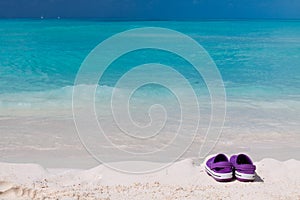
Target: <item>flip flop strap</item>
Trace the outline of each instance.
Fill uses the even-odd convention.
[[[212,163],[211,166],[212,169],[219,168],[228,168],[232,167],[232,164],[229,162],[218,162],[216,163]]]
[[[242,165],[237,165],[235,168],[239,170],[247,171],[250,170],[248,171],[252,171],[256,170],[256,166],[252,164],[240,164]]]

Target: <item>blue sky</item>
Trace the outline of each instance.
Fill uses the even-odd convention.
[[[109,19],[117,18],[118,19],[157,19],[174,20],[221,19],[258,18],[276,18],[291,19],[300,18],[300,0],[0,0],[0,17],[10,18],[21,17],[38,17],[43,16],[46,18],[55,18],[59,16],[63,18],[75,17],[73,18],[90,17]]]

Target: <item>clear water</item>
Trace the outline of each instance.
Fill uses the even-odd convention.
[[[59,115],[65,110],[71,116],[71,96],[75,78],[81,64],[90,51],[102,41],[114,34],[133,28],[144,27],[164,27],[179,31],[195,39],[206,49],[215,62],[220,72],[224,82],[228,100],[226,121],[223,132],[226,137],[232,134],[246,133],[254,138],[261,134],[262,145],[275,146],[268,140],[279,141],[288,133],[299,135],[300,97],[300,21],[211,21],[189,22],[103,22],[95,20],[0,20],[0,88],[1,132],[6,133],[2,140],[1,145],[7,149],[8,140],[14,148],[18,146],[23,150],[30,146],[45,146],[43,137],[50,139],[44,135],[62,135],[75,131],[64,129],[63,124],[57,125],[61,128],[54,128],[49,121],[48,129],[41,128],[41,119],[31,121],[26,124],[23,119],[9,123],[5,121],[7,117],[32,116],[36,113],[46,119],[52,115]],[[153,50],[141,50],[121,57],[110,66],[99,84],[107,91],[111,91],[118,79],[133,66],[146,63],[157,62],[171,66],[181,72],[196,90],[205,91],[205,85],[202,79],[189,65],[186,61],[169,53]],[[156,101],[144,102],[143,98],[147,100],[152,97],[161,103],[167,105],[172,96],[167,89],[149,86],[141,89],[141,93],[136,93],[141,103],[148,107]],[[17,138],[18,134],[39,136],[41,138],[32,143],[28,138],[28,145],[21,148]],[[47,146],[55,144],[57,148],[63,148],[62,145],[71,141],[51,138],[55,141]],[[249,144],[240,142],[241,148],[250,149]],[[287,153],[280,158],[290,158]],[[299,148],[296,142],[291,148]],[[284,153],[278,148],[278,156]],[[140,114],[137,119],[145,114]],[[24,139],[21,143],[27,143]]]
[[[196,22],[110,22],[67,20],[0,20],[0,27],[0,78],[0,92],[2,96],[10,93],[29,92],[57,90],[73,85],[74,79],[82,61],[93,48],[103,40],[116,33],[133,28],[140,27],[154,26],[170,28],[186,34],[198,41],[210,54],[216,63],[224,80],[228,97],[274,100],[274,99],[299,99],[300,67],[300,21],[218,21]],[[180,59],[172,59],[172,55],[161,52],[151,51],[146,51],[121,58],[111,68],[103,82],[104,85],[113,86],[117,76],[129,67],[139,63],[145,63],[157,60],[164,64],[172,64],[172,66],[182,66],[186,71],[186,63]],[[187,70],[185,76],[194,84],[201,82],[192,70]]]

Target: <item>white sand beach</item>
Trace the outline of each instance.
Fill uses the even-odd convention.
[[[247,133],[246,128],[233,129],[231,124],[224,127],[223,132],[216,146],[210,154],[222,152],[229,156],[235,153],[244,152],[252,158],[257,167],[257,176],[255,182],[245,183],[236,180],[226,183],[218,183],[204,171],[203,161],[196,159],[198,154],[201,141],[201,137],[195,139],[195,142],[182,158],[183,159],[166,168],[153,173],[143,174],[138,175],[118,172],[98,163],[83,147],[75,133],[72,119],[54,117],[45,119],[41,118],[19,118],[7,117],[0,120],[1,129],[7,133],[1,139],[0,186],[0,200],[17,200],[21,199],[48,200],[55,199],[76,200],[127,199],[131,200],[154,199],[160,200],[187,199],[289,199],[300,199],[300,183],[299,136],[297,132],[299,126],[296,122],[293,128],[289,123],[290,129],[279,129],[279,131],[288,131],[284,134],[280,132],[271,133],[267,131],[264,135],[263,131],[256,123],[249,134],[240,134],[237,132]],[[111,154],[108,148],[104,154],[120,166],[132,166],[132,163],[116,154]],[[162,164],[146,162],[142,165],[153,166]],[[164,161],[166,157],[156,158],[157,162]],[[182,145],[177,147],[183,149]],[[19,124],[15,128],[14,124]]]
[[[174,164],[167,168],[154,173],[138,175],[117,172],[102,165],[88,170],[70,169],[46,169],[39,165],[35,164],[18,164],[0,163],[0,199],[50,199],[107,199],[203,199],[300,199],[300,161],[294,160],[290,160],[282,162],[272,159],[265,159],[255,163],[257,167],[257,176],[254,182],[243,183],[236,180],[226,183],[218,183],[205,173],[203,165],[199,166],[195,165],[192,159],[185,159]],[[119,164],[125,165],[130,163],[123,162]]]

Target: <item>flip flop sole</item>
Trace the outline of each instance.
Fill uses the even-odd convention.
[[[236,171],[235,172],[235,177],[240,181],[245,181],[243,182],[250,181],[254,181],[255,177],[255,173],[253,174],[247,174]]]
[[[205,169],[208,175],[212,176],[215,180],[222,182],[231,181],[233,178],[233,174],[232,172],[228,173],[218,173],[211,170],[210,170],[208,166],[205,166]]]

